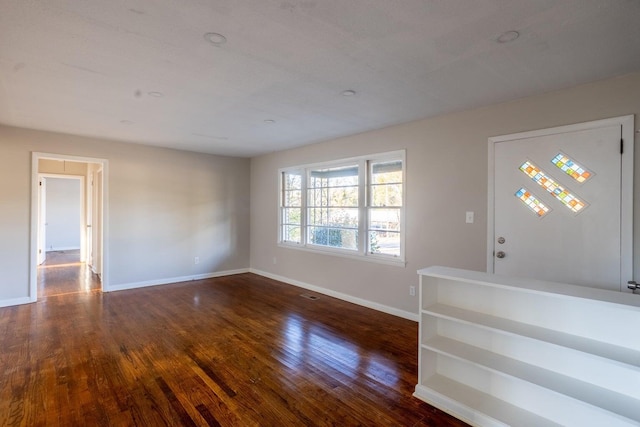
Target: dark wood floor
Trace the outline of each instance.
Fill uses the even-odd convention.
[[[44,298],[33,304],[0,309],[0,425],[15,426],[55,425],[142,426],[178,425],[219,426],[359,425],[368,426],[461,426],[466,425],[411,396],[416,381],[417,363],[417,324],[322,295],[316,300],[302,298],[300,289],[251,274],[111,293],[91,292],[70,293]]]
[[[47,256],[45,262],[38,267],[38,288],[37,292],[38,298],[44,298],[57,295],[71,293],[77,293],[81,292],[86,293],[96,292],[101,290],[101,285],[98,276],[94,274],[86,264],[80,262],[80,250],[71,250],[69,251],[53,251],[47,252]]]

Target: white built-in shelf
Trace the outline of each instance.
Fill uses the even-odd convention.
[[[550,425],[581,426],[640,426],[640,342],[635,325],[640,324],[640,296],[572,285],[496,276],[491,274],[440,267],[431,267],[420,271],[419,376],[414,395],[419,398],[473,425],[482,426],[545,426]]]
[[[554,298],[576,298],[597,301],[601,304],[613,304],[628,308],[634,308],[640,311],[640,298],[629,298],[629,293],[615,292],[597,288],[592,288],[569,284],[542,281],[535,279],[503,276],[475,271],[439,266],[434,266],[418,270],[418,275],[428,275],[429,277],[460,280],[466,283],[473,283],[478,285],[512,290],[517,289],[521,292],[536,294],[542,294]]]
[[[436,337],[423,342],[422,347],[472,364],[500,375],[507,375],[536,385],[611,412],[634,420],[640,423],[640,401],[592,384],[510,358],[495,353],[442,337]]]
[[[425,393],[429,393],[432,399],[444,403],[440,406],[455,406],[456,410],[451,413],[466,422],[475,425],[513,426],[528,427],[556,427],[561,425],[544,418],[482,392],[440,375],[434,375],[421,385],[424,389]]]
[[[568,348],[601,358],[609,362],[623,364],[636,369],[640,369],[640,352],[623,347],[604,343],[598,341],[553,330],[471,311],[441,304],[434,304],[422,310],[422,313],[436,317],[473,325],[477,327],[536,340]]]

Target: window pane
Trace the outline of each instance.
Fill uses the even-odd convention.
[[[318,207],[327,206],[328,202],[327,195],[320,189],[315,189],[311,190],[308,190],[307,195],[307,205],[310,207]]]
[[[297,224],[301,224],[301,208],[282,208],[282,221],[283,225],[288,224],[294,225]]]
[[[358,187],[328,187],[330,188],[314,189],[310,189],[308,192],[308,198],[307,202],[309,207],[358,207]]]
[[[294,189],[301,189],[301,177],[302,179],[301,173],[297,172],[283,172],[283,176],[284,178],[283,182],[283,186],[285,190]]]
[[[301,206],[302,176],[300,172],[282,172],[282,206]]]
[[[359,187],[358,164],[331,168],[314,169],[309,171],[309,183],[307,191],[307,223],[308,227],[307,242],[311,244],[357,250],[358,248],[357,229],[359,225]]]
[[[397,256],[400,256],[400,232],[382,231],[369,231],[369,253]]]
[[[301,194],[302,194],[301,190],[294,190],[290,191],[285,191],[284,194],[283,206],[296,207],[300,207],[301,205]]]
[[[310,173],[309,188],[317,188],[343,186],[358,186],[358,164],[341,167],[311,170]]]
[[[371,165],[371,183],[374,184],[403,183],[402,170],[402,160],[393,160],[395,161],[379,162],[373,162]]]
[[[296,225],[283,225],[282,230],[283,228],[283,235],[282,240],[288,242],[301,243],[301,227]]]
[[[308,221],[310,225],[335,226],[341,228],[358,228],[359,210],[356,208],[310,208],[308,211]]]
[[[328,194],[329,206],[347,206],[358,207],[358,186],[349,186],[347,187],[340,187],[330,188],[327,190]]]
[[[371,184],[369,190],[369,202],[370,206],[379,207],[393,206],[398,207],[402,206],[402,184],[403,180],[402,167],[402,161],[397,160],[392,161],[378,162],[372,162],[370,165]]]
[[[319,245],[353,250],[357,250],[358,234],[357,230],[351,229],[345,229],[326,227],[308,227],[308,235],[309,243]]]
[[[380,206],[378,207],[394,206],[398,207],[402,206],[402,183],[396,183],[394,184],[379,184],[371,185],[371,191],[370,202],[371,206]]]
[[[399,208],[389,208],[385,209],[369,209],[369,230],[383,230],[400,231],[401,211]]]
[[[395,256],[401,256],[401,226],[403,199],[403,167],[402,160],[389,160],[391,161],[371,162],[369,166],[370,185],[368,191],[369,204],[368,215],[368,253]]]
[[[282,172],[282,189],[281,212],[281,238],[283,242],[301,243],[302,229],[302,172],[296,171],[292,172]]]

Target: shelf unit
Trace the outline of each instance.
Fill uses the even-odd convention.
[[[640,335],[637,328],[640,323],[640,296],[578,286],[499,276],[485,273],[441,267],[430,267],[420,271],[419,376],[414,395],[419,398],[473,425],[482,426],[605,426],[640,426]]]

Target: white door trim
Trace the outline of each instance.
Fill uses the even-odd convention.
[[[109,271],[108,267],[109,263],[109,243],[108,238],[109,234],[108,183],[108,160],[105,159],[38,152],[32,152],[31,189],[31,220],[30,251],[30,270],[29,279],[30,283],[29,302],[37,302],[37,250],[38,244],[37,240],[38,232],[38,197],[39,159],[63,160],[87,163],[92,163],[101,164],[103,171],[103,200],[102,243],[103,247],[102,256],[103,273],[101,279],[102,290],[106,292],[109,288]]]
[[[494,235],[495,230],[494,191],[495,180],[494,176],[495,170],[494,158],[495,154],[495,144],[503,142],[592,129],[619,125],[622,129],[621,137],[624,142],[624,151],[621,157],[621,238],[621,289],[626,291],[626,287],[622,285],[633,278],[633,172],[634,150],[634,115],[623,116],[557,127],[492,137],[488,138],[488,201],[487,244],[487,272],[494,273],[494,252],[495,248]]]

